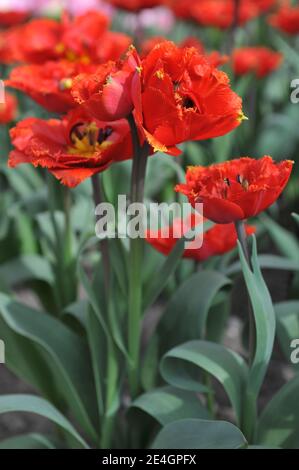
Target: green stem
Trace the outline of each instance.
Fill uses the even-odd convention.
[[[104,279],[106,296],[106,300],[107,306],[109,303],[108,294],[110,290],[110,283],[111,269],[110,262],[109,247],[109,243],[107,239],[102,239],[100,243],[100,248],[103,265],[104,273]],[[100,182],[99,175],[95,175],[91,177],[92,182],[93,196],[94,202],[96,207],[104,201],[103,191]]]
[[[107,353],[106,376],[105,411],[102,422],[101,431],[101,437],[100,444],[102,449],[108,449],[111,445],[111,441],[114,424],[115,412],[113,411],[116,399],[116,395],[118,386],[118,378],[119,374],[118,368],[117,353],[111,334],[107,339]],[[109,248],[109,243],[107,239],[102,239],[100,242],[100,248],[103,265],[105,290],[105,301],[107,317],[110,318],[111,309],[113,308],[111,290],[112,292],[111,277],[111,268]],[[99,176],[95,174],[92,178],[92,183],[93,195],[95,206],[97,206],[103,202],[104,198]]]
[[[240,5],[240,0],[234,0],[234,12],[233,21],[230,29],[228,34],[227,49],[227,54],[231,54],[235,46],[236,33],[238,26],[239,19]]]
[[[63,275],[65,284],[66,294],[66,303],[68,304],[75,300],[76,286],[75,269],[73,269],[73,262],[72,237],[71,214],[72,201],[71,196],[71,190],[67,187],[63,187],[63,196],[64,216],[65,220],[64,235],[63,246],[64,244],[64,252],[63,265],[64,273]]]
[[[141,327],[142,301],[142,278],[141,274],[143,251],[143,241],[140,237],[134,238],[130,237],[130,245],[129,284],[128,309],[128,351],[130,360],[129,363],[129,382],[132,400],[137,396],[140,388],[139,377],[139,363],[140,349]],[[140,143],[138,132],[133,116],[129,115],[128,120],[131,130],[134,153],[131,186],[131,203],[142,203],[144,198],[144,185],[148,152],[148,147],[146,143],[143,147]]]
[[[250,300],[248,299],[249,326],[249,365],[251,366],[254,360],[256,344],[256,333],[255,320]],[[249,267],[252,271],[251,259],[250,258],[245,227],[244,221],[238,221],[234,223],[236,228],[238,238],[240,243],[245,257]]]
[[[49,172],[47,175],[48,190],[49,208],[50,218],[52,225],[55,237],[55,244],[54,248],[55,254],[55,261],[54,270],[56,279],[55,286],[55,296],[57,301],[58,309],[58,315],[66,304],[64,296],[65,296],[64,288],[63,257],[63,243],[61,235],[57,221],[55,211],[56,211],[55,180]]]

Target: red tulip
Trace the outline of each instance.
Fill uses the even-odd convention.
[[[265,47],[247,47],[243,48],[237,49],[233,52],[233,68],[236,75],[244,75],[248,73],[254,73],[258,78],[262,78],[268,75],[274,71],[279,67],[282,62],[283,58],[282,54],[273,51]]]
[[[188,242],[188,248],[184,249],[183,257],[199,261],[203,261],[213,256],[225,254],[235,248],[237,244],[237,235],[234,224],[227,224],[225,225],[217,224],[203,233],[202,246],[198,249],[198,239]],[[158,251],[167,256],[172,251],[178,240],[179,235],[186,235],[192,229],[199,226],[202,222],[202,218],[193,214],[185,220],[175,219],[170,227],[166,227],[156,231],[148,230],[146,234],[146,241],[150,244]],[[246,234],[249,235],[255,233],[255,227],[246,225]]]
[[[150,8],[164,4],[164,0],[107,0],[108,2],[116,7],[126,10],[136,12],[143,9],[148,8]]]
[[[73,79],[80,73],[87,70],[93,71],[96,66],[85,66],[77,62],[59,61],[54,61],[41,65],[36,64],[20,66],[13,69],[8,80],[6,80],[6,84],[25,93],[42,106],[51,112],[64,113],[77,105],[71,94],[71,88],[73,83]]]
[[[269,19],[270,24],[278,29],[283,32],[291,35],[295,35],[299,34],[299,6],[293,6],[285,4],[273,15]]]
[[[129,126],[126,120],[116,121],[112,123],[93,120],[89,118],[81,108],[77,108],[61,120],[56,119],[44,120],[33,118],[26,119],[17,124],[11,131],[12,144],[16,147],[9,155],[9,166],[14,167],[22,163],[28,163],[46,168],[58,179],[64,184],[72,188],[87,178],[106,169],[114,162],[127,159],[132,156],[132,146]]]
[[[177,185],[176,190],[186,195],[192,205],[203,203],[204,216],[216,223],[225,224],[255,216],[273,204],[281,194],[288,182],[294,162],[287,160],[276,164],[269,155],[257,160],[247,157],[212,165],[208,167],[198,166],[189,168],[186,175],[186,184]]]
[[[240,125],[243,118],[241,98],[231,90],[227,75],[214,67],[194,48],[180,48],[170,42],[164,42],[157,45],[142,61],[141,88],[141,98],[136,100],[135,115],[136,122],[143,130],[148,141],[154,149],[178,155],[177,144],[190,140],[204,140],[223,135]]]

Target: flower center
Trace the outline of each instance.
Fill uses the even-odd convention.
[[[73,155],[78,154],[87,157],[93,157],[95,153],[102,151],[108,148],[113,143],[107,139],[114,133],[112,128],[107,126],[104,128],[99,128],[94,121],[88,124],[82,123],[78,123],[71,128],[70,135],[70,140],[72,143],[72,145],[68,147],[68,153]]]

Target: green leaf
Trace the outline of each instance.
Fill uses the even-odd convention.
[[[268,404],[262,413],[258,424],[257,443],[264,445],[278,446],[289,449],[292,448],[299,449],[299,409],[298,405],[299,387],[299,377],[297,374],[295,378],[294,378],[285,385],[280,390]]]
[[[157,449],[240,449],[246,447],[247,443],[245,438],[241,432],[237,427],[230,423],[222,421],[213,421],[194,419],[187,419],[169,423],[160,432],[153,443],[152,448]]]
[[[274,305],[276,315],[277,325],[277,335],[283,352],[288,362],[290,361],[290,357],[292,352],[291,345],[293,340],[299,339],[299,301],[286,301]],[[294,368],[298,370],[299,364],[293,364]]]
[[[189,340],[196,339],[203,339],[206,332],[208,314],[216,294],[223,288],[231,284],[230,280],[222,274],[215,271],[207,271],[196,272],[191,276],[178,288],[168,304],[164,313],[158,326],[158,331],[160,339],[163,344],[162,350],[164,352],[177,345]]]
[[[24,255],[20,257],[2,264],[0,267],[0,278],[4,280],[7,286],[12,287],[30,281],[36,280],[43,281],[53,286],[54,280],[53,273],[50,265],[46,259],[38,255]]]
[[[178,241],[173,249],[169,255],[161,266],[157,268],[156,276],[149,282],[144,294],[144,310],[153,304],[163,290],[167,283],[170,277],[174,272],[183,254],[185,247],[185,239],[183,238]]]
[[[17,302],[0,293],[0,316],[8,327],[8,334],[12,332],[29,341],[30,346],[36,348],[36,361],[43,362],[47,365],[52,377],[53,385],[66,404],[69,406],[77,420],[92,437],[96,439],[96,434],[90,418],[95,416],[94,408],[96,403],[90,364],[90,357],[87,349],[81,338],[60,322],[47,314],[39,312]],[[12,363],[18,368],[20,358],[15,357],[14,350],[10,348],[10,342],[3,337],[6,344],[6,352]],[[30,373],[40,372],[44,374],[48,371],[36,370],[31,364]],[[22,350],[23,361],[26,357],[26,349]],[[39,377],[38,382],[42,381],[44,377]],[[31,357],[32,363],[35,364],[35,359]]]
[[[268,230],[271,237],[275,243],[279,251],[285,256],[290,259],[294,262],[299,263],[299,244],[296,238],[292,233],[288,231],[273,220],[264,214],[260,216],[263,223]]]
[[[37,396],[17,394],[18,395],[4,395],[0,396],[0,414],[12,412],[24,412],[33,413],[48,419],[53,422],[71,435],[76,440],[78,447],[88,448],[88,446],[82,437],[77,432],[70,422],[54,407],[47,401]]]
[[[131,408],[138,408],[151,416],[163,426],[164,426],[174,421],[187,418],[198,418],[209,419],[210,417],[208,411],[202,404],[197,396],[193,393],[180,390],[170,386],[167,386],[158,388],[140,396],[132,403]]]
[[[232,404],[239,422],[241,421],[242,401],[242,397],[246,383],[247,375],[247,366],[241,357],[237,354],[221,345],[206,341],[191,341],[171,349],[163,358],[161,364],[161,372],[164,379],[173,386],[187,390],[198,392],[203,391],[203,387],[198,380],[198,368],[202,369],[216,378],[223,386]]]
[[[295,213],[292,213],[293,218],[294,218],[298,225],[299,225],[299,215]]]
[[[88,302],[84,299],[85,300],[80,300],[69,305],[63,310],[63,315],[66,316],[72,316],[84,329],[86,326],[87,312]]]
[[[55,449],[56,445],[46,436],[36,433],[25,434],[19,435],[5,439],[0,442],[0,450],[7,449]]]
[[[247,288],[250,298],[254,314],[256,329],[256,347],[255,356],[249,374],[248,392],[257,397],[263,382],[272,353],[275,334],[276,322],[274,310],[271,298],[268,289],[262,276],[258,262],[257,250],[255,237],[253,237],[253,250],[252,259],[253,273],[250,269],[244,255],[243,251],[239,242],[238,243],[240,259]]]
[[[299,270],[299,263],[296,262],[288,258],[283,257],[274,255],[259,255],[258,259],[260,267],[263,269],[275,269],[280,270],[295,271]],[[242,270],[241,262],[237,261],[225,269],[224,272],[227,276],[238,273]]]

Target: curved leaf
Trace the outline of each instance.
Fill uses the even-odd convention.
[[[259,255],[258,259],[260,267],[263,269],[275,269],[280,270],[295,271],[299,270],[299,263],[284,257],[273,255]],[[237,261],[224,270],[226,275],[230,275],[235,274],[243,270],[242,269],[241,262]]]
[[[31,433],[27,434],[24,434],[11,437],[4,440],[0,442],[0,450],[7,449],[55,449],[56,447],[54,443],[46,436],[36,433]]]
[[[215,271],[203,271],[194,274],[179,287],[170,301],[166,309],[158,326],[158,333],[162,343],[162,351],[163,353],[173,347],[186,341],[196,339],[203,339],[206,331],[208,313],[215,297],[219,290],[229,285],[231,282],[227,277]]]
[[[31,395],[16,394],[18,395],[4,395],[0,396],[0,414],[12,412],[25,412],[37,414],[55,423],[71,435],[76,441],[79,447],[89,448],[88,446],[82,437],[77,432],[70,422],[55,408],[47,401],[39,397]]]
[[[4,280],[7,286],[12,287],[18,284],[21,284],[30,281],[37,280],[46,282],[51,285],[54,283],[54,278],[51,266],[46,259],[38,255],[24,255],[20,257],[4,263],[0,267],[0,278]]]
[[[203,369],[217,379],[223,386],[232,404],[239,422],[241,421],[242,397],[246,383],[247,375],[247,366],[241,357],[232,351],[219,344],[205,341],[191,341],[174,348],[163,357],[161,364],[161,372],[164,379],[172,385],[186,390],[195,391],[202,391],[202,386],[198,381],[198,368]]]
[[[258,422],[257,441],[260,444],[264,445],[279,446],[285,448],[299,448],[299,409],[298,405],[299,387],[299,376],[297,375],[280,390],[268,404],[264,410]]]
[[[164,427],[160,432],[153,443],[152,448],[157,449],[236,449],[245,448],[247,445],[246,439],[238,428],[229,422],[219,421],[212,421],[192,419],[187,419],[174,422]]]
[[[209,419],[210,417],[209,413],[199,400],[194,393],[183,391],[170,386],[166,386],[164,387],[158,388],[140,396],[132,403],[131,408],[138,408],[151,416],[163,426],[164,426],[171,422],[186,418],[198,418]]]
[[[90,368],[90,358],[87,348],[80,338],[63,324],[51,316],[34,310],[11,299],[7,296],[0,294],[0,316],[13,332],[30,341],[36,348],[37,360],[44,360],[50,370],[57,390],[83,427],[95,439],[96,433],[89,417],[94,417],[94,410],[96,401],[94,392],[92,372]],[[13,351],[9,351],[10,345],[7,341],[7,354],[13,355]],[[14,362],[18,363],[18,358],[14,358]],[[23,350],[24,358],[27,350]]]

